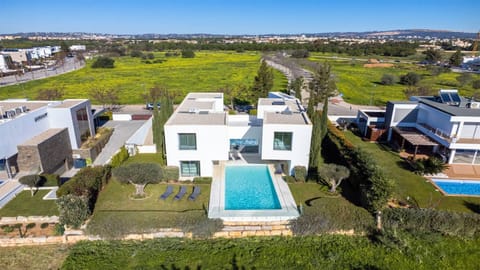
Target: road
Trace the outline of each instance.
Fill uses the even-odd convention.
[[[36,80],[54,76],[70,72],[85,67],[85,61],[80,62],[73,57],[66,57],[63,65],[55,68],[50,68],[46,69],[44,68],[30,72],[26,72],[20,76],[13,75],[2,77],[0,77],[0,87],[10,85],[22,83],[27,82],[32,80]]]

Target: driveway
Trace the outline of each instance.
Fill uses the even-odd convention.
[[[93,163],[95,165],[103,165],[114,155],[116,151],[120,149],[139,127],[145,123],[145,120],[135,120],[131,121],[110,121],[105,124],[104,127],[109,127],[114,128],[114,131],[108,142],[100,154]]]

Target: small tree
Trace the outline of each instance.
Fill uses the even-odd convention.
[[[381,83],[384,85],[392,85],[396,83],[397,81],[397,77],[391,74],[383,74],[383,75],[381,79]]]
[[[195,56],[195,54],[193,50],[182,50],[181,54],[182,56],[182,58],[194,58]]]
[[[58,198],[56,201],[60,214],[59,219],[60,223],[70,226],[74,228],[78,228],[90,215],[90,211],[88,203],[88,198],[85,196],[77,196],[72,194],[68,194]]]
[[[114,62],[116,61],[108,57],[98,57],[93,63],[91,67],[94,68],[114,68]]]
[[[335,193],[337,188],[341,183],[344,179],[348,178],[350,174],[350,172],[348,168],[344,166],[331,163],[329,164],[324,164],[320,167],[318,169],[318,173],[319,177],[325,181],[330,187],[330,192]]]
[[[405,75],[401,76],[400,81],[402,84],[410,86],[414,86],[418,84],[419,83],[421,79],[420,75],[414,72],[410,72]]]
[[[116,168],[113,171],[113,175],[119,182],[124,183],[129,183],[134,185],[136,189],[135,195],[141,197],[145,197],[144,189],[147,184],[153,183],[157,183],[161,181],[162,177],[161,169],[159,165],[155,163],[132,163],[127,165]]]
[[[43,89],[39,90],[39,91],[36,98],[38,100],[59,100],[63,97],[64,93],[63,87],[59,89]]]
[[[442,60],[442,56],[439,50],[429,49],[428,49],[424,52],[423,52],[425,55],[425,60],[431,63],[435,63],[440,61]]]
[[[42,178],[38,175],[25,175],[27,176],[22,176],[19,180],[20,183],[26,185],[30,187],[31,195],[32,196],[34,195],[34,191],[33,189],[35,186],[38,190],[38,185],[41,179]]]
[[[296,58],[308,58],[310,55],[309,51],[304,49],[298,49],[300,50],[296,50],[292,52],[291,57]]]
[[[463,55],[460,50],[458,50],[453,54],[452,55],[449,60],[449,64],[452,66],[460,66],[462,64],[463,60]]]

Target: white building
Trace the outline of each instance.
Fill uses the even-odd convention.
[[[71,51],[85,51],[86,49],[86,45],[72,45],[69,47]]]
[[[0,132],[1,136],[0,145],[0,179],[6,176],[10,177],[18,171],[41,171],[50,173],[63,171],[71,166],[72,160],[72,149],[79,149],[87,137],[95,135],[91,105],[89,100],[80,100],[70,99],[62,101],[28,101],[24,99],[10,100],[0,101]]]
[[[262,162],[268,162],[283,164],[285,173],[292,172],[294,166],[308,166],[312,125],[303,108],[298,100],[289,96],[278,93],[272,93],[270,98],[260,98],[258,104],[257,115],[240,114],[236,115],[230,115],[224,110],[223,93],[189,93],[164,126],[167,158],[167,165],[180,167],[180,177],[187,178],[198,176],[212,176],[213,170],[213,165],[221,161],[244,159],[249,163]]]
[[[438,96],[426,97],[412,97],[411,101],[401,102],[392,101],[388,102],[385,115],[385,124],[388,134],[388,140],[393,142],[398,145],[401,149],[411,149],[415,152],[436,153],[443,155],[449,164],[455,163],[464,164],[480,164],[480,103],[466,99],[458,95],[457,90],[440,90]]]

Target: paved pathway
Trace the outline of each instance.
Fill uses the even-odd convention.
[[[96,165],[102,165],[106,164],[109,160],[121,146],[125,144],[125,143],[133,134],[140,126],[144,124],[145,120],[135,120],[133,121],[111,121],[107,122],[104,126],[114,128],[114,131],[108,142],[100,154],[95,160],[93,164]]]

